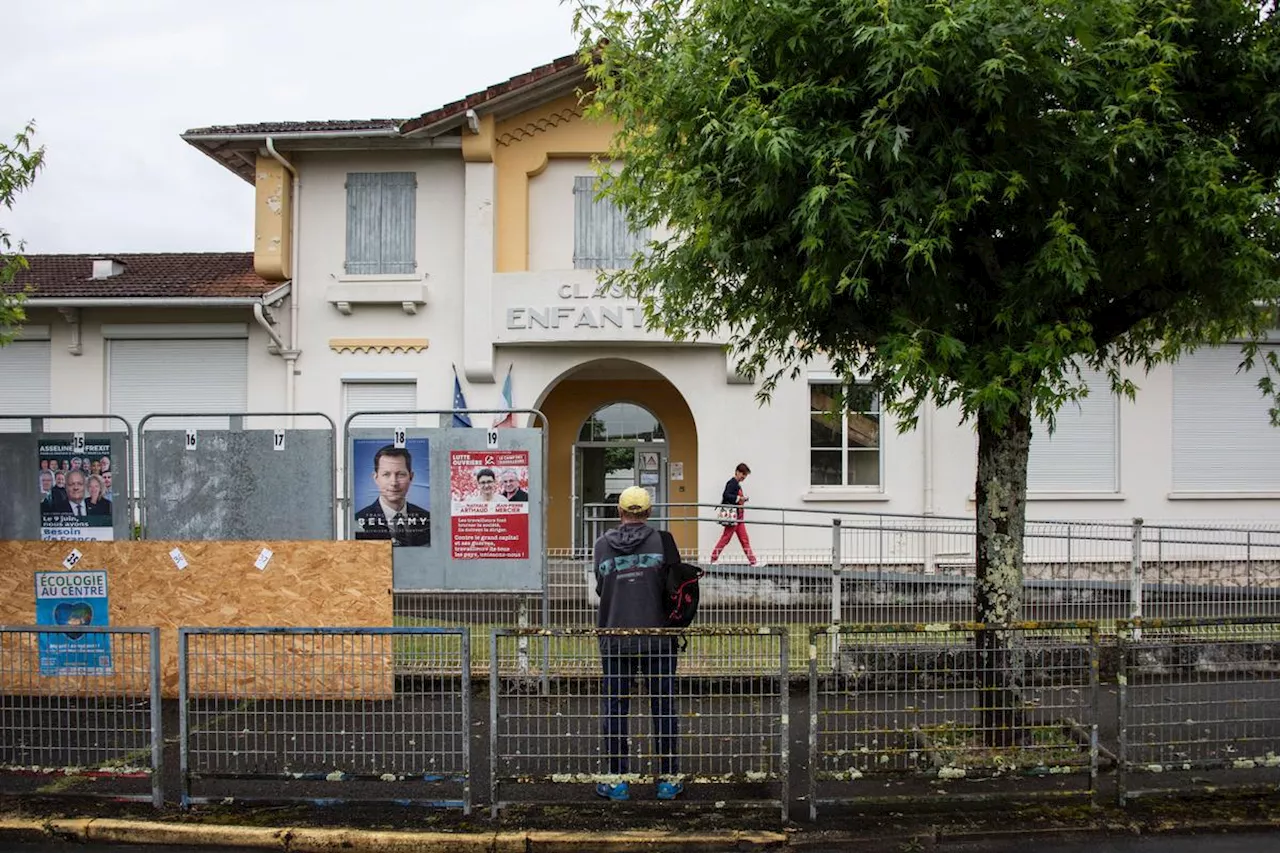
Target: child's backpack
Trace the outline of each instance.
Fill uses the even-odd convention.
[[[659,531],[663,543],[664,557],[663,573],[664,578],[663,608],[666,615],[666,627],[684,628],[690,625],[695,618],[699,603],[699,580],[705,572],[697,566],[682,562],[674,537],[668,531]]]

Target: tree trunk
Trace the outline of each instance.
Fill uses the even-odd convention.
[[[1031,436],[1030,393],[998,429],[987,414],[979,411],[977,425],[979,442],[976,487],[976,621],[990,625],[1006,625],[1021,620],[1025,518],[1026,478]],[[984,740],[990,746],[1010,746],[1023,740],[1022,701],[1021,632],[991,629],[977,632]]]

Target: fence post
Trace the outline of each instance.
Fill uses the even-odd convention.
[[[1143,533],[1143,518],[1133,518],[1132,527],[1131,583],[1130,596],[1130,619],[1141,620],[1143,611],[1143,564],[1142,555]]]
[[[839,625],[841,621],[842,607],[842,573],[843,569],[842,554],[842,520],[838,518],[832,518],[831,607],[830,619],[833,625]],[[830,633],[831,641],[831,654],[833,671],[839,672],[839,656],[840,636],[838,631]]]

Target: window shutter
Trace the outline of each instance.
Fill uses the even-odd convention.
[[[347,177],[347,247],[346,272],[353,275],[388,274],[409,274],[415,272],[416,175],[411,172],[349,173]]]
[[[141,447],[137,434],[139,422],[148,414],[163,412],[244,412],[247,408],[247,339],[109,340],[108,354],[109,413],[124,417],[133,429],[137,446]],[[158,419],[148,423],[148,429],[228,429],[229,418]],[[129,480],[134,495],[138,493],[138,473],[135,456]]]
[[[574,180],[574,269],[604,269],[625,268],[631,266],[633,253],[644,245],[648,238],[648,232],[636,233],[631,231],[621,210],[609,200],[594,198],[595,176],[576,176]]]
[[[37,414],[49,412],[50,407],[51,363],[51,345],[49,341],[14,341],[0,349],[0,414]],[[30,427],[29,422],[0,420],[0,432],[27,432]]]
[[[379,271],[380,253],[379,235],[380,227],[381,181],[378,173],[352,173],[347,175],[347,249],[346,272],[353,275],[374,274]]]
[[[1270,425],[1268,400],[1257,386],[1258,373],[1250,371],[1236,372],[1243,357],[1238,347],[1204,348],[1182,358],[1173,366],[1173,487],[1175,491],[1280,491],[1280,431]]]
[[[343,386],[343,423],[353,413],[363,411],[412,411],[418,408],[416,382],[345,382]],[[413,426],[411,418],[401,415],[372,415],[358,418],[351,423],[352,429],[369,428],[394,428],[400,426]]]
[[[1081,377],[1090,390],[1089,395],[1076,403],[1068,403],[1056,414],[1056,431],[1050,436],[1046,422],[1037,419],[1032,426],[1033,431],[1028,468],[1028,492],[1088,492],[1105,493],[1118,491],[1118,400],[1105,373],[1084,369]]]
[[[379,272],[385,274],[412,274],[416,268],[414,253],[416,175],[411,172],[382,173],[380,252],[381,262]]]
[[[244,412],[247,408],[248,351],[246,339],[209,339],[205,340],[110,340],[109,345],[109,413],[125,417],[135,431],[144,415],[159,412]],[[191,418],[180,423],[173,418],[155,422],[154,429],[227,429],[229,424],[228,418]]]

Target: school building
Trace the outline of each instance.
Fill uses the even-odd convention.
[[[325,412],[340,425],[355,410],[448,410],[454,403],[454,375],[472,408],[501,408],[509,374],[514,408],[540,410],[549,422],[548,545],[556,549],[582,545],[584,509],[636,483],[652,490],[656,502],[714,503],[738,461],[755,472],[744,486],[754,505],[850,512],[964,516],[973,512],[976,438],[953,410],[925,409],[916,430],[901,434],[872,398],[833,419],[827,405],[841,379],[816,362],[760,405],[756,385],[737,374],[720,340],[677,344],[646,328],[637,305],[597,283],[597,270],[624,264],[637,240],[611,205],[594,199],[592,158],[606,151],[611,129],[584,119],[578,93],[585,78],[574,57],[566,57],[407,120],[290,121],[189,129],[182,138],[255,191],[253,251],[237,254],[35,255],[19,285],[31,284],[27,324],[17,342],[0,350],[0,414],[111,412],[136,423],[146,412]],[[1280,433],[1272,427],[1254,375],[1237,373],[1239,349],[1206,350],[1142,377],[1137,402],[1118,400],[1099,376],[1088,399],[1061,412],[1056,434],[1037,433],[1031,455],[1029,517],[1049,519],[1150,519],[1226,523],[1276,519],[1280,503]],[[760,552],[781,552],[780,532],[763,526],[752,531]],[[707,552],[720,528],[707,524],[698,533],[700,550]],[[786,548],[803,546],[792,532]]]

